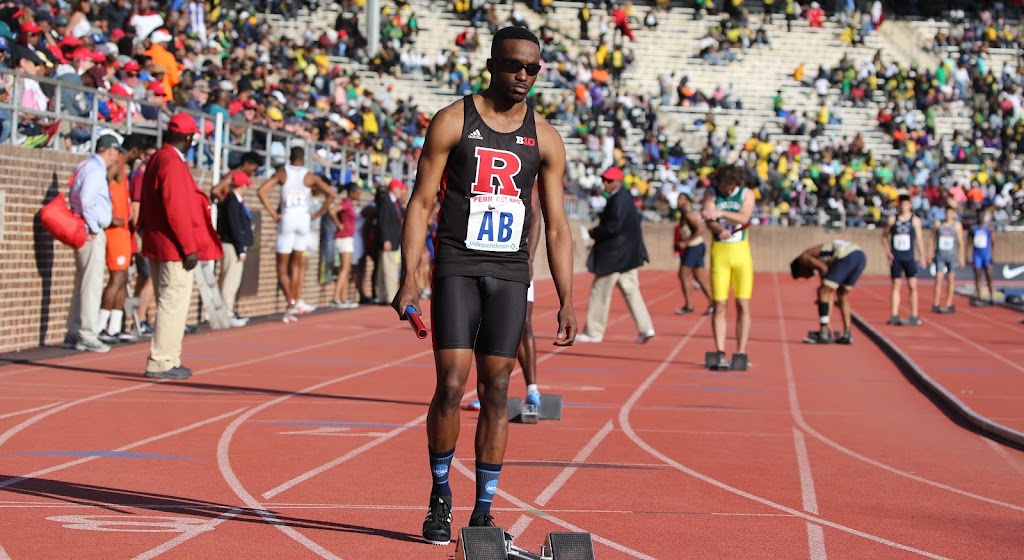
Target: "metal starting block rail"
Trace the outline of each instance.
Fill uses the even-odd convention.
[[[539,554],[516,546],[513,541],[508,539],[501,527],[465,527],[460,532],[455,554],[455,558],[463,560],[595,560],[591,533],[553,532],[548,535]]]
[[[541,420],[561,420],[562,414],[562,395],[545,394],[541,396],[541,402],[540,407],[524,404],[523,399],[516,397],[508,397],[508,418],[510,422],[534,424]]]

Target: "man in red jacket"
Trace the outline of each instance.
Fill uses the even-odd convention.
[[[200,260],[218,260],[222,258],[221,242],[212,224],[208,197],[195,183],[184,156],[198,130],[193,118],[185,114],[176,114],[169,122],[162,147],[149,161],[143,178],[140,217],[143,227],[143,255],[150,259],[157,302],[157,313],[145,377],[162,379],[187,379],[192,372],[181,364],[181,352],[187,314],[191,298],[194,277],[191,271]]]

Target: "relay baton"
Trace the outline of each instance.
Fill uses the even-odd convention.
[[[406,314],[406,318],[419,339],[424,339],[427,335],[427,330],[414,306],[408,305],[405,310]]]

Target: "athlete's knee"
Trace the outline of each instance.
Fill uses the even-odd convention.
[[[486,402],[490,410],[495,411],[504,410],[507,406],[507,399],[510,375],[507,374],[503,375],[494,375],[487,379],[481,381],[481,394],[479,396],[482,403]]]
[[[750,300],[745,298],[741,299],[737,298],[736,301],[737,314],[745,314],[749,313],[750,307]]]
[[[451,412],[458,409],[465,392],[465,381],[463,381],[458,371],[453,369],[441,373],[435,392],[434,400],[437,406],[446,411]]]

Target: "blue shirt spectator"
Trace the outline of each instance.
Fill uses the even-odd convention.
[[[95,154],[80,165],[76,171],[71,184],[70,193],[70,205],[73,212],[83,217],[85,221],[90,234],[98,233],[108,227],[112,220],[112,207],[107,176],[107,165],[100,156]]]

